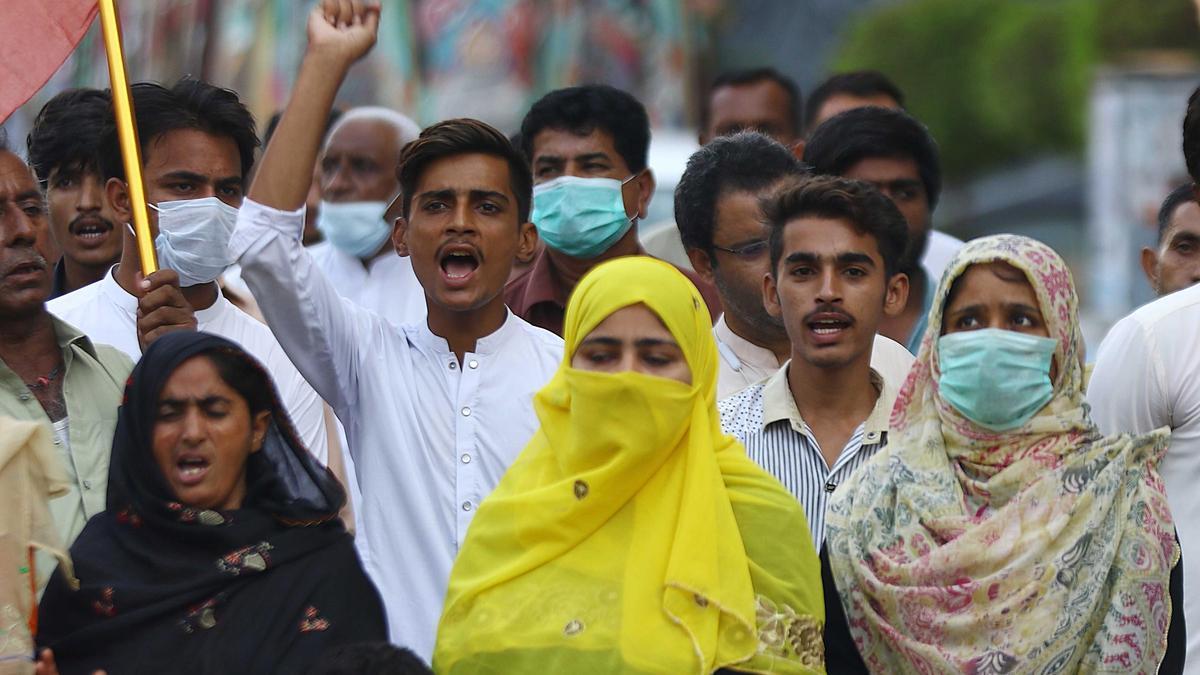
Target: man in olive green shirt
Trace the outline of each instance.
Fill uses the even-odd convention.
[[[44,422],[53,428],[55,447],[70,480],[69,493],[50,501],[50,510],[65,548],[69,546],[89,518],[105,509],[109,459],[118,410],[132,365],[130,359],[115,348],[94,344],[81,332],[51,315],[44,306],[53,285],[49,265],[33,245],[48,226],[44,199],[29,167],[13,153],[0,146],[0,416]],[[167,271],[150,275],[140,305],[139,333],[145,343],[169,329],[188,328],[189,313],[176,285],[177,274]]]

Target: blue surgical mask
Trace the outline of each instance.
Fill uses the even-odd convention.
[[[368,201],[333,203],[322,200],[316,226],[333,246],[347,254],[360,259],[367,259],[378,253],[391,234],[393,227],[384,220],[384,215],[389,203],[382,201]]]
[[[634,221],[626,215],[622,194],[622,186],[634,178],[630,177],[623,181],[607,178],[589,178],[570,176],[563,176],[534,187],[532,219],[540,237],[547,246],[572,257],[584,259],[594,258],[605,252],[628,232]]]
[[[181,288],[213,282],[235,261],[229,250],[229,243],[237,222],[238,209],[214,197],[168,201],[147,205],[158,212],[158,233],[155,243],[159,266],[178,272]]]
[[[940,368],[939,391],[942,398],[977,425],[998,432],[1019,428],[1029,421],[1053,397],[1053,386],[1050,379],[1051,364],[1057,340],[1000,329],[983,329],[949,334],[940,337],[937,344]]]

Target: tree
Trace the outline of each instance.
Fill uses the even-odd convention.
[[[1085,142],[1087,98],[1096,66],[1134,51],[1153,48],[1197,50],[1196,10],[1191,0],[1156,0],[1152,3],[1111,0],[917,0],[882,6],[865,13],[850,26],[834,64],[836,70],[874,68],[889,74],[906,93],[910,112],[927,124],[940,145],[947,175],[962,179],[1033,153],[1081,153]]]

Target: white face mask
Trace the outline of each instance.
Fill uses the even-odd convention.
[[[154,242],[160,267],[175,270],[179,275],[181,288],[212,282],[235,261],[229,251],[229,243],[236,225],[238,210],[214,197],[169,201],[147,205],[158,212],[158,235]]]

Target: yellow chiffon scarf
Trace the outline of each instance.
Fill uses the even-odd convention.
[[[824,616],[818,563],[799,504],[772,478],[752,463],[734,440],[721,432],[715,406],[717,356],[707,308],[693,285],[672,266],[650,258],[628,257],[602,264],[581,280],[566,312],[564,365],[534,399],[541,428],[478,511],[453,569],[434,656],[434,670],[440,673],[709,673],[728,665],[745,672],[824,673],[821,633]],[[655,312],[682,348],[693,375],[693,385],[632,372],[605,374],[576,370],[568,365],[581,340],[614,311],[641,303]]]

